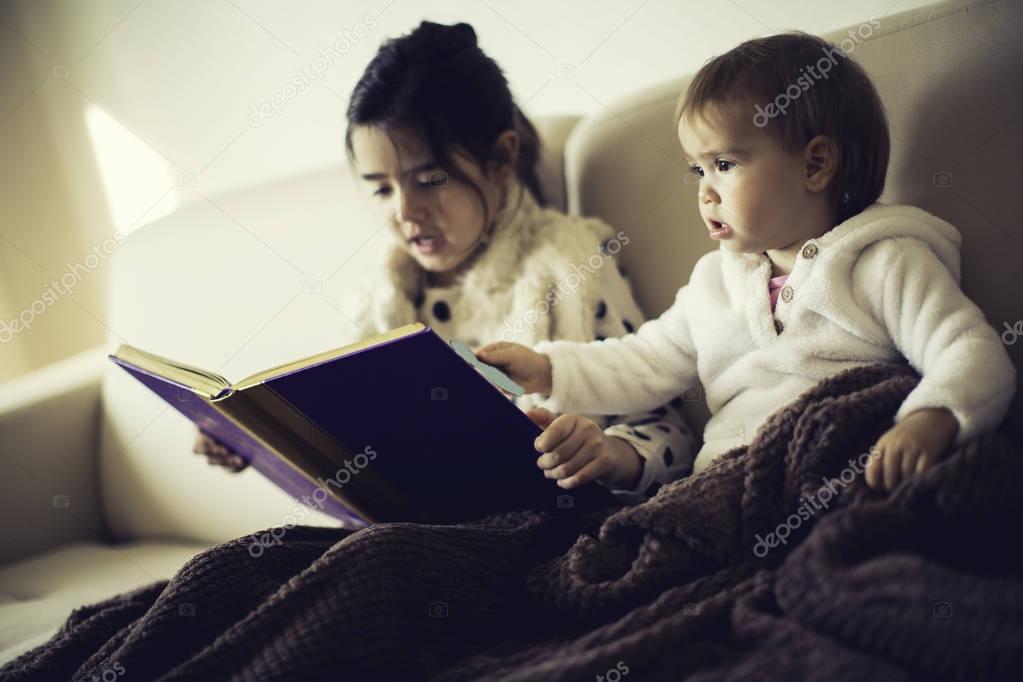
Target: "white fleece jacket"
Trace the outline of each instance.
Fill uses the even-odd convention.
[[[956,445],[995,427],[1004,417],[1015,389],[1015,371],[996,331],[987,323],[981,310],[960,291],[960,233],[948,223],[916,207],[876,204],[803,245],[772,315],[768,291],[771,264],[766,255],[733,253],[723,246],[701,258],[670,309],[628,336],[591,343],[539,342],[534,349],[550,356],[553,368],[553,394],[541,404],[557,412],[624,413],[657,406],[700,381],[712,414],[693,470],[699,472],[724,451],[749,443],[765,419],[823,379],[849,368],[881,362],[908,362],[923,378],[897,411],[896,423],[918,408],[948,407],[960,424]]]

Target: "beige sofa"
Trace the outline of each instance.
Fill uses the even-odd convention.
[[[381,228],[359,212],[347,172],[331,169],[225,197],[211,197],[134,233],[117,256],[110,303],[111,344],[6,385],[0,393],[0,466],[4,467],[0,505],[4,542],[0,544],[0,660],[7,660],[50,636],[74,607],[170,575],[195,553],[215,543],[282,522],[295,503],[252,472],[235,475],[211,469],[190,452],[191,426],[104,360],[118,339],[237,377],[266,366],[329,347],[353,331],[342,302],[364,260],[384,243]],[[1023,61],[1023,3],[1016,0],[949,2],[884,18],[854,45],[853,56],[872,74],[890,113],[894,151],[883,201],[914,203],[949,220],[964,233],[963,285],[1001,333],[1023,318],[1019,289],[1023,281],[1020,174]],[[642,306],[654,316],[667,306],[699,256],[716,246],[706,238],[696,207],[696,185],[686,176],[671,125],[671,112],[685,79],[639,94],[587,120],[561,119],[539,122],[548,148],[544,181],[557,206],[602,217],[631,236],[621,257]],[[1023,366],[1023,344],[1005,332],[1015,366]],[[1017,433],[1023,423],[1023,409],[1017,398],[1007,421]],[[688,403],[692,418],[702,424],[707,410],[700,403]],[[313,514],[309,522],[332,525],[332,519]],[[849,35],[844,31],[828,36],[838,42]]]

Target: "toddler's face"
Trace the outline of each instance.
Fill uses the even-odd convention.
[[[752,116],[743,114],[744,108],[737,106],[724,106],[708,110],[705,115],[681,118],[677,132],[687,163],[699,176],[699,208],[711,238],[722,241],[726,248],[735,252],[757,253],[788,248],[800,238],[808,193],[804,185],[804,166],[801,154],[788,151],[773,136],[753,124]]]

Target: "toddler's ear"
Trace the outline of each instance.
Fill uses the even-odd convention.
[[[805,170],[805,185],[808,190],[814,192],[824,191],[837,172],[838,166],[838,146],[824,135],[818,135],[808,142],[804,150],[803,159]]]

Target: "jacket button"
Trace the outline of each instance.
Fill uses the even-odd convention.
[[[777,334],[779,334],[783,331],[784,327],[784,326],[780,320],[775,319],[774,322],[774,327]]]
[[[783,301],[788,302],[793,298],[794,292],[791,286],[786,285],[781,291],[780,295]]]
[[[811,259],[817,256],[818,248],[815,244],[811,243],[805,246],[802,250],[802,255],[804,258]]]

